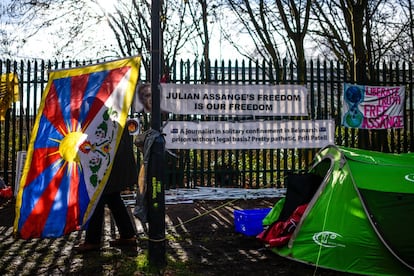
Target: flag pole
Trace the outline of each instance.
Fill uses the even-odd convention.
[[[150,265],[160,269],[166,266],[165,222],[165,193],[164,189],[165,159],[165,141],[160,133],[151,146],[149,167],[148,171],[147,180],[148,185],[147,189],[148,205],[149,242],[148,247],[148,260]],[[152,101],[151,128],[161,133],[160,85],[161,46],[160,18],[161,4],[161,0],[152,0],[151,7],[151,81]]]

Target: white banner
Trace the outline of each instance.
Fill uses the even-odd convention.
[[[297,85],[209,85],[196,84],[192,85],[188,84],[161,84],[161,109],[175,114],[228,115],[246,115],[269,116],[308,116],[307,103],[307,91],[306,87]]]
[[[334,120],[309,120],[307,121],[266,121],[244,122],[229,122],[219,121],[197,122],[173,121],[168,122],[163,131],[166,135],[166,148],[171,149],[263,149],[298,148],[320,148],[330,144],[334,144]]]

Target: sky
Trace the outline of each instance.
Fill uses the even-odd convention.
[[[27,41],[23,46],[17,45],[9,48],[13,50],[13,57],[19,59],[40,59],[47,60],[56,58],[55,53],[62,43],[57,36],[53,35],[53,29],[49,29],[38,33],[34,36],[26,39]],[[80,50],[76,46],[67,50],[67,53],[62,53],[58,59],[94,59],[106,57],[106,54],[96,55],[97,49],[103,45],[116,45],[116,41],[111,31],[104,21],[100,23],[93,25],[83,39],[88,41],[92,41],[91,46]],[[211,60],[230,60],[242,59],[242,56],[226,41],[220,37],[220,26],[221,22],[215,22],[210,25],[212,31],[211,36],[211,43],[210,52]],[[4,17],[0,19],[0,28],[6,30],[13,35],[19,35],[23,37],[25,33],[21,31],[18,27],[10,23],[14,21]],[[110,13],[113,8],[113,2],[116,0],[98,0],[106,9]],[[190,49],[187,51],[184,49],[178,58],[186,60],[195,58]],[[60,32],[65,31],[63,26],[58,26]],[[0,3],[0,9],[4,7],[5,0]]]

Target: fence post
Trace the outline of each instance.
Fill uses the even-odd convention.
[[[148,260],[151,265],[160,269],[166,266],[165,225],[165,199],[163,175],[165,174],[165,170],[159,170],[158,166],[165,163],[165,153],[164,149],[165,143],[159,134],[151,148],[149,176],[146,176],[148,180],[148,190],[150,194],[147,195],[149,208],[148,209],[149,235]],[[152,102],[152,118],[151,127],[155,130],[159,132],[161,127],[160,92],[160,76],[161,54],[161,44],[160,21],[161,2],[156,0],[152,0],[151,7],[151,80]]]

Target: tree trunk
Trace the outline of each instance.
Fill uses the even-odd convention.
[[[298,84],[304,84],[305,82],[306,68],[305,53],[303,39],[302,37],[296,40],[295,41],[295,46],[297,54],[297,64]]]
[[[208,16],[207,7],[207,0],[199,0],[202,10],[203,31],[204,39],[203,52],[203,56],[205,63],[205,67],[204,65],[205,71],[205,80],[207,83],[210,79],[210,64],[209,59],[210,61],[209,54],[209,38],[208,25],[208,21],[207,14]]]
[[[368,80],[367,77],[367,67],[366,48],[365,48],[363,32],[364,26],[364,15],[366,7],[366,1],[362,4],[357,4],[352,7],[351,14],[353,18],[352,23],[352,30],[353,51],[354,73],[353,80],[358,84],[366,85]],[[364,129],[358,129],[358,148],[369,149],[370,145],[369,136],[368,130]]]

